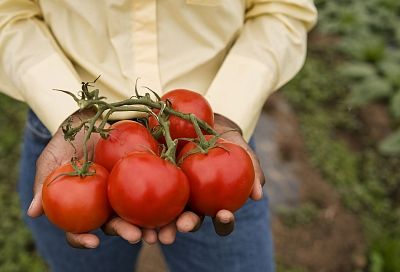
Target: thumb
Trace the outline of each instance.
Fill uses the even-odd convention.
[[[74,149],[69,142],[65,141],[63,135],[62,128],[59,128],[45,148],[39,157],[36,163],[36,172],[33,190],[34,196],[27,213],[29,217],[38,217],[43,213],[42,198],[42,190],[43,184],[52,171],[58,167],[70,161],[73,155],[81,156],[83,152],[83,129],[76,135],[76,139],[73,141]],[[93,115],[93,110],[88,110],[86,111],[78,112],[72,115],[74,124],[80,124],[82,119],[85,119]],[[95,143],[99,136],[91,137],[92,143],[93,145]]]
[[[43,212],[42,201],[42,188],[47,176],[56,168],[60,166],[63,162],[61,158],[62,156],[57,156],[57,154],[54,143],[54,137],[43,151],[36,163],[36,172],[34,184],[33,189],[34,196],[32,201],[29,207],[27,212],[28,216],[32,217],[36,217],[40,216]]]

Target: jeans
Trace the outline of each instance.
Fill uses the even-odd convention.
[[[175,243],[171,245],[160,245],[170,271],[221,271],[270,272],[274,270],[272,243],[270,232],[268,209],[268,203],[266,197],[262,200],[254,202],[249,200],[240,210],[235,213],[236,221],[235,229],[231,235],[222,238],[215,233],[210,218],[205,219],[200,230],[194,233],[178,233]],[[39,253],[47,263],[51,271],[72,271],[76,272],[83,271],[133,271],[139,251],[141,247],[141,243],[133,245],[119,237],[106,236],[99,230],[94,231],[100,238],[100,246],[95,249],[76,249],[69,246],[66,242],[64,232],[52,225],[45,216],[34,219],[27,217],[26,213],[33,196],[32,190],[34,181],[36,160],[51,138],[50,134],[33,112],[29,111],[25,132],[21,164],[21,173],[18,187],[25,221],[32,232]]]

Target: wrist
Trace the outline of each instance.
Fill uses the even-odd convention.
[[[73,127],[79,127],[82,123],[83,121],[87,120],[95,115],[96,113],[95,109],[85,109],[83,110],[78,110],[73,113],[62,122],[59,126],[56,132],[53,136],[60,134],[65,136],[65,132],[64,129],[65,129],[72,126]],[[82,128],[78,133],[80,134],[84,132]],[[95,122],[98,123],[99,121]]]
[[[229,130],[234,130],[241,135],[243,135],[242,130],[235,122],[228,118],[220,114],[216,113],[214,113],[214,115],[215,127],[218,132],[222,132],[218,130],[226,131]]]
[[[71,114],[60,126],[60,128],[62,127],[64,123],[68,120],[71,120],[73,125],[79,124],[83,121],[88,119],[94,116],[96,113],[95,109],[86,109],[82,110],[79,110]]]
[[[94,108],[90,108],[90,109],[79,110],[75,112],[70,116],[75,117],[77,117],[83,119],[91,118],[92,117],[96,114],[96,110]]]

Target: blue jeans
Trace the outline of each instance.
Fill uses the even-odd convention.
[[[234,232],[226,237],[221,237],[215,234],[211,219],[207,217],[199,231],[187,234],[178,233],[174,244],[166,246],[161,246],[170,271],[221,271],[270,272],[274,271],[273,255],[268,213],[268,203],[266,197],[262,200],[256,202],[249,200],[236,214],[236,223]],[[20,197],[24,214],[24,219],[31,230],[39,253],[45,260],[52,271],[72,271],[76,272],[83,271],[133,271],[139,251],[142,243],[132,245],[118,237],[105,236],[100,230],[94,232],[99,235],[101,242],[98,249],[77,249],[70,247],[67,243],[63,232],[52,225],[45,216],[34,219],[27,217],[26,213],[33,196],[32,191],[35,173],[35,164],[38,157],[52,136],[34,114],[30,110],[28,117],[25,133],[21,164],[21,173],[19,187]]]

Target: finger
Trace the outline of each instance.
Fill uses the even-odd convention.
[[[128,241],[129,243],[134,244],[138,243],[141,239],[142,238],[142,234],[141,230],[137,227],[129,223],[118,217],[115,217],[108,222],[103,226],[103,230],[106,234],[111,235],[117,235]]]
[[[92,249],[98,247],[99,243],[100,243],[99,239],[96,235],[87,233],[83,234],[76,234],[67,232],[66,235],[67,242],[73,247],[76,248],[83,248]]]
[[[183,213],[179,216],[179,217],[176,224],[178,231],[184,233],[197,231],[200,227],[204,219],[204,216],[199,216],[193,212],[187,211]]]
[[[44,151],[38,159],[36,165],[36,172],[33,190],[34,196],[32,201],[28,209],[27,214],[31,217],[36,217],[40,216],[43,212],[42,201],[41,202],[42,196],[42,188],[46,177],[50,174],[52,170],[58,166],[58,165],[54,156],[51,156],[51,152]]]
[[[254,200],[258,200],[262,199],[263,193],[262,186],[264,185],[265,181],[265,176],[260,163],[256,155],[249,145],[247,143],[241,136],[239,137],[236,135],[235,139],[230,139],[232,140],[236,143],[243,147],[246,150],[250,157],[252,162],[255,174],[255,175],[252,192],[251,191],[250,197]]]
[[[263,195],[263,192],[262,187],[265,183],[265,176],[259,161],[254,152],[249,148],[247,150],[249,154],[252,161],[255,173],[255,177],[254,182],[253,189],[250,196],[253,200],[258,200],[262,199]]]
[[[171,244],[175,241],[177,229],[176,224],[176,222],[175,221],[163,227],[159,230],[158,236],[158,240],[163,244],[167,245]]]
[[[143,229],[143,240],[147,243],[149,244],[153,244],[157,242],[157,232],[153,229]]]
[[[42,194],[41,187],[37,194],[35,194],[33,199],[28,209],[27,214],[29,216],[34,218],[39,216],[43,213],[42,200],[41,202],[42,196]]]
[[[235,220],[234,219],[234,215],[230,211],[224,210],[220,210],[212,219],[216,233],[221,236],[226,236],[230,234],[234,229]]]

